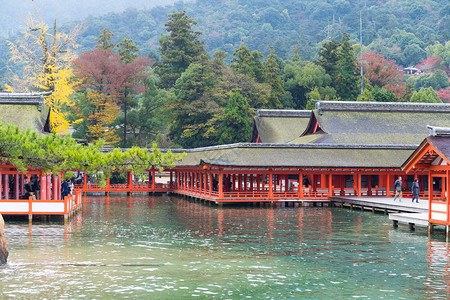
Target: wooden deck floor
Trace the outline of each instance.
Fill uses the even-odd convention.
[[[393,197],[370,197],[338,196],[334,196],[329,199],[335,204],[352,205],[359,208],[368,209],[374,208],[377,210],[386,210],[389,212],[397,212],[420,213],[428,213],[428,200],[424,199],[419,199],[419,203],[412,202],[410,198],[403,198],[401,202],[397,200],[393,202]]]
[[[329,198],[335,205],[342,206],[346,206],[355,209],[378,211],[382,211],[386,214],[389,214],[389,219],[393,221],[395,226],[399,222],[409,224],[411,229],[415,225],[419,225],[428,226],[428,209],[429,207],[428,200],[424,199],[419,199],[419,203],[412,202],[410,198],[402,198],[401,202],[397,200],[393,202],[393,197],[360,197],[337,196]]]

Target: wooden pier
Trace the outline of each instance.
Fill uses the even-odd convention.
[[[425,199],[419,199],[419,203],[413,202],[412,203],[411,198],[402,198],[401,203],[398,199],[394,201],[392,197],[346,197],[338,196],[330,198],[334,206],[347,207],[351,209],[357,209],[374,211],[380,211],[386,214],[389,214],[389,219],[393,221],[393,226],[397,227],[399,222],[408,224],[410,229],[414,230],[416,225],[427,226],[431,230],[431,225],[428,221],[429,213],[429,201]]]

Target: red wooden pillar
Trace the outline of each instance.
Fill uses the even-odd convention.
[[[330,174],[332,173],[328,174],[328,197],[334,196],[333,195],[333,188],[334,190],[332,183],[332,174]]]
[[[386,195],[387,197],[391,196],[390,187],[390,175],[388,174],[386,174]]]
[[[273,197],[273,176],[272,171],[269,175],[269,198],[272,199]]]
[[[446,193],[447,197],[446,201],[447,205],[447,212],[448,212],[450,212],[450,170],[447,170],[446,175],[448,176],[442,178],[442,180],[446,179]],[[450,214],[448,213],[447,214],[447,225],[450,225]]]
[[[299,198],[302,199],[303,199],[304,195],[303,188],[303,173],[300,173],[299,176],[298,186],[298,190]]]
[[[83,189],[87,189],[87,174],[88,173],[84,172],[83,177]]]
[[[326,174],[322,173],[321,175],[320,173],[321,179],[320,187],[322,188],[325,188],[326,186],[326,181],[327,183],[326,178]]]
[[[151,185],[152,189],[155,189],[156,185],[155,182],[156,178],[155,180],[156,173],[155,169],[152,169],[152,181]]]
[[[354,173],[353,176],[353,195],[357,196],[355,195],[357,195],[357,191],[358,187],[357,186],[358,182],[357,178],[357,174]]]
[[[110,187],[110,179],[108,176],[106,179],[106,189],[108,189],[109,191]]]
[[[428,189],[429,197],[428,195],[429,205],[429,214],[428,218],[430,221],[431,217],[432,206],[433,194],[433,184],[432,173],[430,170],[428,173]]]
[[[3,176],[3,189],[4,199],[9,199],[9,176],[10,175],[6,174],[4,175]]]
[[[151,178],[153,178],[152,173],[152,171],[148,171],[148,187],[150,188],[152,187],[152,183],[153,179]]]
[[[170,176],[169,187],[172,187],[173,185],[173,173],[174,172],[170,171]]]
[[[61,184],[62,177],[62,173],[60,173],[57,177],[57,188],[56,186],[57,192],[57,199],[63,200],[62,199],[61,190],[62,182]]]
[[[57,179],[55,175],[53,175],[52,178],[52,200],[57,200]]]
[[[315,193],[317,190],[317,177],[314,173],[312,176],[312,184],[313,192]]]
[[[368,176],[367,174],[367,179],[368,193],[367,191],[368,196],[372,196],[372,186],[371,177],[373,177],[369,174]]]
[[[25,183],[24,185],[25,181],[25,175],[21,174],[19,176],[20,185],[19,183],[20,194],[23,195],[25,194],[25,188],[24,190]]]
[[[358,192],[358,196],[362,196],[361,185],[361,173],[358,173],[357,176],[357,180]]]
[[[15,181],[14,188],[14,199],[19,199],[19,176],[20,178],[19,174],[15,174],[14,177],[14,183]]]
[[[40,195],[41,200],[47,200],[47,193],[46,176],[45,174],[41,174],[40,181],[40,188],[41,186]]]
[[[51,175],[48,175],[46,180],[47,188],[47,200],[51,200],[51,192],[52,191],[51,187],[52,189],[51,184]]]
[[[127,187],[128,189],[132,189],[132,174],[129,170],[127,173]]]
[[[213,189],[212,174],[210,173],[208,173],[208,177],[209,189],[209,194],[211,197]]]
[[[218,189],[219,193],[219,198],[222,199],[224,194],[223,191],[223,175],[222,171],[219,171]]]

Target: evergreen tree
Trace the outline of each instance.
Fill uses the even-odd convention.
[[[99,37],[94,40],[99,43],[95,46],[98,48],[100,48],[104,50],[112,49],[116,46],[115,45],[111,40],[114,35],[114,33],[110,31],[109,30],[106,26],[103,30],[103,33],[100,29],[99,32],[100,32]]]
[[[215,84],[214,73],[211,63],[204,54],[199,61],[191,64],[176,82],[172,90],[176,97],[170,106],[172,115],[172,122],[169,131],[169,136],[177,143],[184,147],[196,147],[207,146],[218,142],[214,138],[214,125],[212,121],[217,112],[221,111],[221,108],[210,95]]]
[[[336,78],[334,80],[334,87],[341,98],[346,101],[356,101],[358,94],[358,69],[356,57],[352,47],[349,42],[350,36],[345,32],[339,50],[338,54],[339,60],[338,65],[339,71]]]
[[[428,87],[430,88],[421,88],[418,92],[414,92],[410,98],[410,102],[430,103],[442,103],[442,102],[437,94],[433,89],[434,88]]]
[[[251,136],[251,132],[252,116],[250,112],[250,107],[246,99],[238,92],[233,92],[230,96],[227,105],[225,109],[225,116],[219,134],[220,138],[219,139],[219,144],[227,144],[239,142],[248,142]]]
[[[282,99],[285,93],[283,86],[283,82],[282,78],[280,74],[280,70],[273,47],[271,47],[271,51],[267,58],[267,60],[264,65],[265,69],[266,82],[272,87],[271,92],[270,99],[269,108],[278,108],[278,109],[282,107],[281,103],[281,99]]]
[[[260,59],[264,56],[260,52],[255,50],[251,52],[244,43],[239,48],[234,51],[232,60],[231,61],[231,68],[236,72],[250,76],[254,78],[261,83],[265,82],[264,67]]]
[[[186,15],[186,11],[182,11],[177,13],[175,12],[169,16],[169,20],[165,25],[166,29],[169,34],[160,38],[160,43],[159,52],[161,56],[161,60],[157,65],[156,71],[160,78],[159,86],[163,88],[170,88],[174,85],[176,81],[192,62],[199,58],[201,54],[205,54],[204,43],[198,39],[201,33],[192,29],[197,23],[190,17]]]
[[[337,96],[346,101],[354,101],[357,99],[358,91],[358,69],[356,56],[349,42],[349,34],[344,34],[341,42],[335,40],[324,43],[319,53],[319,58],[316,63],[324,68],[327,74],[331,77],[332,81],[331,86],[337,91]]]

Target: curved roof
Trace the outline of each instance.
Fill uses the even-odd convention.
[[[310,110],[258,110],[254,120],[252,136],[252,142],[256,142],[257,137],[259,137],[262,143],[286,143],[300,136],[308,126],[312,113]]]
[[[450,104],[407,103],[352,102],[338,101],[323,101],[316,103],[316,109],[314,113],[320,128],[326,133],[319,138],[315,139],[311,143],[384,144],[419,144],[428,135],[427,124],[434,124],[441,127],[450,127]],[[304,142],[303,137],[295,141],[300,143]]]
[[[373,145],[367,146],[324,144],[269,144],[242,143],[236,144],[210,147],[184,150],[171,150],[174,152],[179,152],[186,151],[186,156],[182,160],[175,163],[177,167],[188,167],[199,166],[204,163],[218,166],[229,167],[269,167],[274,168],[278,167],[337,168],[399,168],[401,165],[415,149],[415,145]]]

